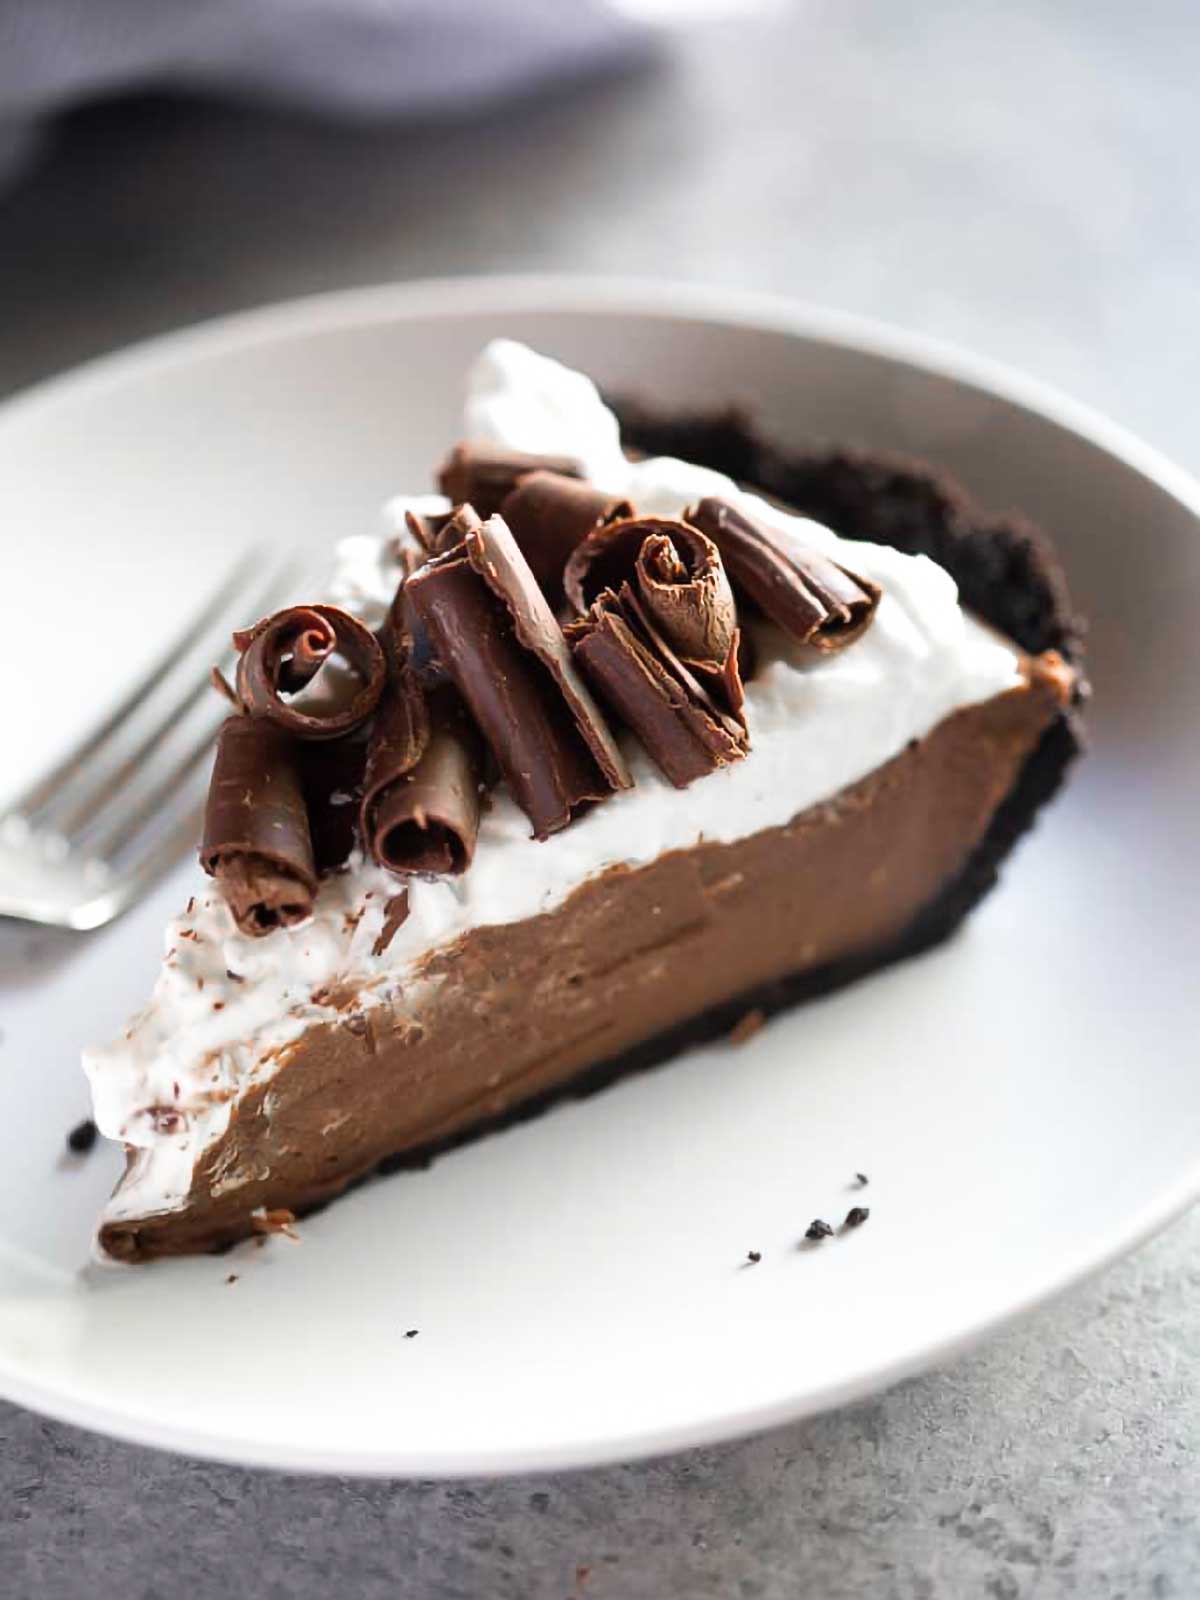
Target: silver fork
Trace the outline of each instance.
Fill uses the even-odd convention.
[[[277,563],[249,596],[244,588],[264,566],[263,552],[251,552],[237,563],[210,598],[132,690],[61,761],[0,813],[0,915],[85,931],[106,924],[145,892],[157,876],[197,839],[203,807],[202,767],[227,710],[210,686],[209,671],[214,662],[228,673],[234,663],[229,633],[278,608],[293,588],[298,571],[292,563]]]

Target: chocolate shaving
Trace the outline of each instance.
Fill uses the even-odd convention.
[[[477,530],[468,531],[462,545],[432,559],[405,584],[405,596],[496,757],[516,801],[531,821],[535,838],[544,838],[567,825],[582,807],[632,783],[620,751],[597,706],[574,667],[566,641],[508,527],[500,517],[492,516]]]
[[[634,731],[652,758],[673,784],[680,788],[745,755],[749,741],[743,723],[720,707],[701,682],[678,657],[657,629],[628,582],[617,592],[604,590],[584,617],[568,628],[576,660],[601,699]]]
[[[290,607],[233,636],[234,647],[242,652],[237,671],[237,690],[242,706],[300,738],[321,740],[340,737],[362,725],[374,710],[382,694],[386,673],[383,651],[371,632],[357,619],[333,606]],[[359,682],[349,697],[337,695],[329,708],[285,702],[282,695],[293,695],[308,686],[335,654],[343,658]]]
[[[229,718],[221,728],[208,797],[200,859],[205,871],[215,878],[241,933],[262,936],[281,926],[291,926],[311,916],[317,878],[303,789],[299,746],[289,735],[264,717],[240,715]]]
[[[405,513],[405,523],[412,537],[427,555],[435,552],[437,534],[452,513],[415,513],[410,510]],[[392,542],[396,561],[407,566],[406,559],[412,547],[398,535]],[[407,570],[405,576],[411,576],[411,570]]]
[[[214,690],[227,700],[230,705],[237,710],[241,710],[241,703],[236,693],[219,667],[215,665],[210,669],[209,681]]]
[[[685,513],[686,520],[708,535],[718,547],[734,587],[751,599],[769,619],[800,643],[824,654],[840,650],[861,636],[873,620],[881,594],[880,588],[814,550],[795,554],[785,549],[771,531],[726,501],[709,496]]]
[[[428,533],[426,524],[438,522],[445,513],[428,516],[406,512],[405,515],[409,530],[408,534],[396,533],[385,542],[386,557],[392,566],[399,569],[397,576],[398,584],[402,586],[405,579],[424,562],[429,552],[423,542]]]
[[[587,482],[555,472],[538,469],[522,476],[503,502],[501,512],[551,608],[558,612],[564,599],[563,572],[573,551],[597,526],[632,517],[634,508],[628,501],[608,495]]]
[[[579,544],[568,561],[564,576],[566,598],[577,614],[583,614],[602,592],[630,585],[677,657],[711,689],[730,713],[740,717],[744,696],[739,665],[740,643],[734,600],[717,546],[701,532],[682,521],[657,518],[629,518],[596,529]]]
[[[568,457],[534,455],[464,442],[457,445],[438,470],[437,479],[439,490],[457,505],[467,501],[485,518],[500,511],[507,497],[521,478],[534,471],[542,470],[571,478],[579,478],[583,475],[580,463]]]
[[[390,945],[396,933],[407,919],[410,913],[409,891],[406,887],[386,902],[384,920],[381,930],[372,947],[372,954],[376,959],[383,955]]]
[[[432,690],[427,701],[410,669],[395,674],[374,725],[359,828],[366,847],[378,863],[396,873],[460,874],[471,864],[478,832],[483,746],[456,690],[448,684]]]
[[[479,528],[482,520],[471,503],[461,503],[448,512],[419,515],[410,511],[406,513],[406,526],[427,554],[436,554],[452,547],[461,540],[469,529]]]

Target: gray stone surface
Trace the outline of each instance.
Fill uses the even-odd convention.
[[[0,392],[100,351],[203,316],[315,289],[421,274],[542,267],[641,272],[768,288],[879,315],[971,344],[1058,383],[1119,417],[1197,469],[1196,395],[1200,390],[1200,197],[1191,170],[1200,133],[1200,35],[1192,2],[816,2],[706,25],[653,68],[510,111],[486,127],[349,130],[237,110],[150,102],[80,115],[53,137],[41,166],[0,204]],[[1200,1215],[1194,1213],[1136,1255],[959,1363],[852,1410],[757,1439],[654,1463],[551,1479],[445,1486],[283,1478],[153,1455],[0,1407],[0,1593],[7,1597],[398,1597],[402,1600],[654,1600],[703,1597],[1049,1600],[1053,1597],[1193,1597],[1200,1593],[1200,1399]]]

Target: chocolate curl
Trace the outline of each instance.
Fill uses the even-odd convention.
[[[481,519],[471,503],[463,503],[455,506],[450,512],[420,515],[410,511],[406,513],[406,525],[427,555],[439,553],[459,543],[468,530],[481,526]],[[406,575],[411,575],[412,567]]]
[[[633,507],[629,501],[607,495],[589,483],[551,471],[539,470],[523,475],[502,503],[501,512],[551,608],[558,612],[564,600],[563,573],[568,560],[574,550],[596,527],[633,516]]]
[[[543,838],[569,824],[580,808],[632,783],[623,758],[599,710],[574,667],[566,641],[508,527],[494,515],[480,529],[468,533],[461,546],[431,560],[405,584],[406,599],[430,637],[440,659],[494,753],[514,798],[532,822],[534,837]]]
[[[374,859],[393,873],[462,874],[471,864],[477,839],[481,805],[482,743],[456,691],[448,685],[434,691],[429,699],[426,743],[417,761],[404,764],[404,730],[411,722],[411,712],[396,710],[403,697],[394,692],[386,698],[376,725],[383,724],[378,748],[374,742],[362,812],[362,834]],[[394,743],[387,723],[390,711],[401,731]]]
[[[740,643],[734,600],[717,547],[702,532],[682,521],[657,518],[630,518],[596,529],[572,552],[563,579],[568,603],[581,615],[606,589],[620,595],[628,584],[677,658],[717,694],[727,710],[739,716],[745,699],[739,667]]]
[[[391,671],[396,670],[400,657],[413,668],[421,685],[427,689],[446,683],[446,675],[435,655],[424,626],[408,605],[405,596],[405,584],[430,556],[459,544],[467,532],[482,527],[481,519],[470,504],[464,503],[447,512],[421,516],[411,512],[406,513],[406,522],[410,532],[422,548],[423,554],[407,543],[403,551],[404,572],[395,594],[386,620],[378,635]]]
[[[408,545],[407,553],[414,558],[398,585],[387,615],[377,634],[388,668],[390,680],[401,668],[414,677],[421,689],[428,691],[449,681],[423,622],[408,601],[407,585],[416,572],[421,570],[428,560]],[[470,511],[468,507],[458,509]]]
[[[312,914],[317,878],[303,789],[299,747],[294,739],[262,716],[237,715],[226,720],[220,732],[208,797],[200,859],[205,871],[215,878],[241,933],[256,937],[305,920]]]
[[[426,751],[410,771],[380,779],[363,814],[363,832],[375,860],[392,872],[429,872],[454,876],[465,872],[474,858],[482,789],[483,745],[454,688],[445,685],[430,696],[430,733]]]
[[[677,656],[628,582],[617,592],[604,590],[583,617],[567,628],[576,660],[603,701],[634,731],[652,758],[674,785],[680,788],[742,757],[750,745],[743,722],[723,710],[701,682]],[[736,676],[736,644],[727,659]]]
[[[499,512],[506,498],[522,477],[534,471],[543,470],[570,478],[582,478],[581,463],[568,457],[534,455],[464,442],[457,445],[438,471],[437,479],[439,490],[455,504],[468,502],[485,518]]]
[[[872,581],[858,576],[816,551],[806,551],[801,558],[785,550],[767,528],[720,498],[707,497],[684,516],[717,544],[734,587],[744,592],[770,620],[802,644],[822,653],[834,653],[859,638],[872,623],[882,591]]]
[[[338,738],[363,724],[379,702],[387,675],[383,653],[373,634],[359,620],[332,606],[289,607],[233,636],[234,647],[242,652],[237,671],[237,691],[245,710],[262,716],[299,738],[320,740]],[[341,655],[360,681],[352,695],[327,709],[314,707],[303,709],[280,698],[305,688],[336,653]]]
[[[344,866],[356,841],[356,829],[367,751],[365,727],[335,740],[305,741],[300,748],[300,762],[314,858],[318,873],[323,875]]]

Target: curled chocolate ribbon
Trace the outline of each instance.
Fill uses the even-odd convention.
[[[739,668],[740,642],[735,603],[717,546],[701,532],[684,521],[634,516],[596,529],[580,543],[567,562],[564,580],[567,601],[577,614],[582,615],[607,590],[621,597],[628,586],[654,625],[657,634],[669,644],[673,655],[720,697],[725,709],[740,719],[744,696]]]
[[[473,860],[482,803],[484,748],[454,686],[446,678],[425,628],[406,596],[407,577],[398,589],[380,636],[389,666],[389,681],[372,727],[359,825],[362,842],[377,863],[396,873],[461,874]],[[443,528],[456,527],[462,534],[483,526],[471,507],[462,505],[444,519]]]
[[[405,583],[405,600],[427,632],[438,657],[491,748],[516,801],[531,820],[535,837],[543,838],[567,825],[582,807],[631,784],[627,768],[607,724],[575,668],[563,634],[508,527],[500,517],[492,516],[477,530],[468,531],[461,545],[430,560]]]
[[[300,747],[291,736],[263,717],[243,715],[231,716],[221,728],[208,796],[200,858],[205,871],[214,877],[241,933],[258,937],[305,920],[312,913],[317,877],[304,794]]]
[[[386,679],[384,654],[374,636],[359,620],[333,606],[290,607],[233,636],[234,646],[241,652],[235,688],[246,711],[262,716],[298,738],[320,740],[339,738],[363,724],[378,704]],[[336,655],[343,659],[358,683],[347,693],[334,693],[329,708],[297,705],[281,698],[304,689]]]
[[[499,512],[506,498],[522,477],[536,470],[543,470],[571,478],[582,477],[580,462],[568,457],[535,455],[464,442],[457,445],[438,470],[437,479],[439,490],[455,504],[469,502],[484,519]]]
[[[406,687],[393,682],[384,698],[373,730],[360,822],[361,835],[374,860],[394,873],[461,874],[473,860],[480,818],[483,756],[482,742],[455,689],[447,684],[431,691],[427,702],[410,674]]]
[[[624,582],[618,590],[604,589],[583,617],[567,626],[575,658],[598,696],[630,727],[671,783],[680,788],[744,756],[750,744],[742,717],[725,709],[705,684],[679,657],[630,583]],[[735,700],[740,711],[740,682],[737,678],[736,637],[726,659],[732,683],[721,687],[727,704]]]
[[[686,520],[707,534],[720,551],[733,586],[751,600],[773,622],[800,643],[824,654],[841,650],[861,636],[872,623],[882,590],[870,580],[860,577],[816,551],[791,552],[762,524],[719,497],[707,497],[685,513]]]
[[[504,501],[500,512],[552,609],[557,611],[562,607],[564,570],[573,551],[595,527],[633,516],[633,507],[628,501],[605,494],[587,482],[555,472],[537,469],[521,477]]]

